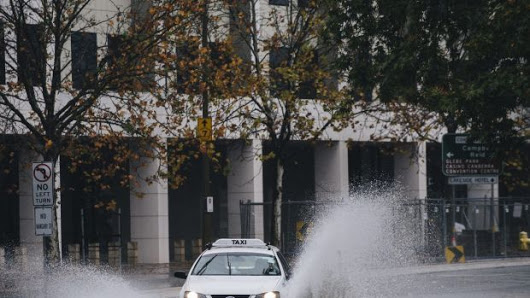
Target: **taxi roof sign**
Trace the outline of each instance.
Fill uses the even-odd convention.
[[[267,245],[260,239],[233,239],[223,238],[216,241],[212,244],[212,247],[242,247],[240,246],[249,247],[266,247]]]

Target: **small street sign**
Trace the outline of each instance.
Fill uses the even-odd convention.
[[[32,167],[33,185],[33,206],[53,206],[53,167],[52,162],[34,162]]]
[[[495,158],[495,151],[487,145],[477,141],[472,141],[469,134],[445,134],[442,139],[442,171],[444,175],[449,176],[496,176],[500,174],[502,169],[500,161]]]
[[[212,196],[208,196],[207,199],[207,212],[209,213],[213,213],[214,211],[213,197]]]
[[[498,183],[498,177],[496,176],[471,176],[467,177],[449,177],[447,182],[451,185],[455,185],[474,184],[493,184]]]
[[[212,119],[210,118],[198,118],[197,127],[197,136],[200,140],[204,142],[208,141],[212,141]]]
[[[53,228],[52,213],[52,207],[34,207],[35,213],[34,212],[35,218],[35,235],[40,236],[51,236]]]

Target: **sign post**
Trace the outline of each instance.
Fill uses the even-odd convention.
[[[501,162],[496,158],[494,149],[487,145],[477,140],[473,140],[469,134],[456,134],[452,133],[443,135],[442,140],[442,171],[445,176],[449,176],[448,181],[452,188],[452,218],[453,222],[452,233],[452,246],[456,247],[455,185],[480,184],[491,184],[493,189],[493,184],[498,183],[498,176],[502,170]],[[493,190],[492,192],[491,200],[493,205]],[[494,228],[492,228],[493,235],[494,240]],[[493,208],[491,213],[493,216]]]
[[[45,261],[47,263],[47,247],[48,237],[53,234],[53,209],[54,199],[53,201],[54,193],[53,184],[54,180],[53,173],[53,162],[34,162],[32,167],[33,189],[33,197],[35,229],[35,235],[39,236],[43,236],[43,250]]]

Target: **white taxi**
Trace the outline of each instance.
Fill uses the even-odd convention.
[[[277,248],[266,244],[259,239],[219,239],[206,249],[193,264],[189,272],[175,272],[175,277],[186,279],[180,294],[180,298],[280,298],[280,292],[289,277],[289,268],[286,260]]]

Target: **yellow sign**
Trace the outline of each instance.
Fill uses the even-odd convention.
[[[450,246],[445,248],[445,256],[447,263],[465,263],[465,259],[464,250],[463,246]]]
[[[298,221],[297,223],[296,221],[296,239],[300,241],[304,241],[307,236],[308,235],[311,228],[311,225],[308,223],[302,221]]]
[[[210,118],[198,118],[197,127],[197,136],[200,140],[204,142],[213,140],[212,139],[212,119]]]

